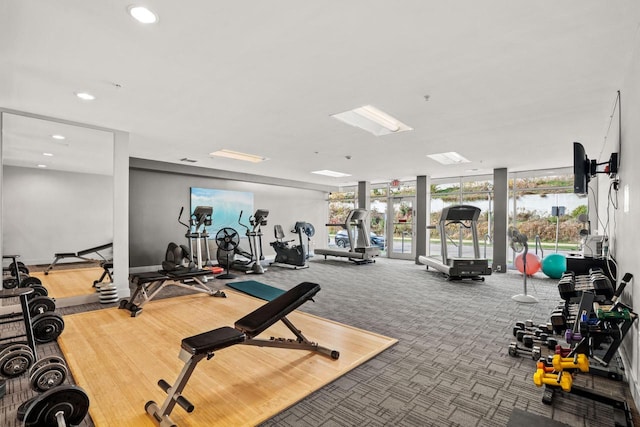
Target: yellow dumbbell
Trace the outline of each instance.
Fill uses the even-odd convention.
[[[548,373],[543,369],[539,368],[533,375],[533,381],[536,386],[540,387],[543,385],[547,385],[555,387],[560,387],[563,391],[567,392],[571,392],[572,382],[572,377],[569,373],[560,371],[556,373]]]
[[[575,357],[565,358],[561,357],[558,353],[553,356],[552,364],[553,368],[557,371],[562,371],[566,369],[578,369],[582,372],[589,372],[589,362],[587,357],[583,354],[579,354]]]

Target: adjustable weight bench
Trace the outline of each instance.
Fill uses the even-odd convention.
[[[141,312],[145,304],[150,301],[163,289],[167,286],[176,286],[195,291],[206,293],[214,297],[226,297],[225,292],[218,290],[213,290],[204,284],[206,280],[206,276],[211,274],[210,270],[192,268],[183,270],[149,272],[130,275],[129,279],[132,284],[137,286],[130,300],[124,299],[120,301],[119,308],[129,310],[132,317],[137,317]]]
[[[98,287],[99,284],[103,283],[103,282],[108,276],[109,282],[107,283],[113,283],[113,262],[111,261],[101,261],[100,266],[103,270],[103,271],[99,279],[94,281],[93,286],[94,287]]]
[[[47,268],[44,272],[45,275],[48,275],[49,271],[52,270],[59,260],[66,258],[76,258],[81,259],[87,261],[97,261],[97,259],[87,257],[87,255],[94,253],[98,255],[102,261],[109,261],[104,257],[99,252],[113,247],[113,243],[108,243],[103,245],[79,251],[75,253],[54,253],[54,260]]]
[[[182,393],[197,364],[204,358],[208,360],[214,356],[214,352],[237,344],[315,351],[337,360],[340,354],[337,350],[331,350],[308,340],[285,316],[290,313],[307,301],[312,299],[321,288],[317,283],[303,282],[275,299],[265,304],[236,322],[233,327],[222,327],[183,339],[179,357],[185,364],[173,387],[163,379],[157,381],[160,388],[168,394],[166,399],[161,407],[153,401],[146,402],[145,409],[161,427],[177,426],[170,418],[170,414],[177,403],[189,413],[195,409],[194,405],[185,398]],[[274,338],[268,339],[256,339],[255,337],[280,320],[295,334],[296,339]]]

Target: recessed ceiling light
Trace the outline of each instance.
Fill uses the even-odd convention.
[[[210,156],[221,157],[237,160],[247,161],[249,162],[258,163],[263,161],[268,160],[268,158],[261,156],[250,154],[224,149],[209,153]]]
[[[56,140],[64,140],[65,138],[65,136],[59,134],[58,134],[51,135],[52,138]]]
[[[145,24],[149,24],[154,23],[158,21],[157,15],[147,8],[142,6],[130,6],[128,9],[129,14],[135,19],[139,22]]]
[[[42,152],[43,156],[52,157],[53,155],[53,153],[44,152],[43,154]]]
[[[40,168],[46,168],[47,166],[43,164],[38,164],[37,167]]]
[[[95,96],[92,95],[92,94],[85,92],[76,92],[75,94],[78,98],[88,101],[95,100]]]
[[[412,130],[412,128],[401,122],[397,119],[378,109],[370,105],[366,105],[341,113],[330,115],[334,118],[352,126],[360,128],[378,136]]]
[[[338,178],[351,176],[351,174],[350,174],[339,172],[328,170],[320,170],[318,171],[313,171],[310,173],[332,177],[334,177]]]
[[[444,152],[446,153],[441,153],[426,155],[430,158],[444,165],[459,164],[466,163],[470,163],[470,161],[459,154],[455,152]]]

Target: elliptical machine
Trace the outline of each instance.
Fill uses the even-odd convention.
[[[186,256],[190,258],[191,263],[199,269],[210,264],[210,253],[208,241],[209,237],[206,227],[212,225],[212,207],[208,206],[197,206],[191,215],[189,224],[182,222],[181,217],[185,207],[182,207],[177,221],[188,229],[185,235],[189,242],[189,250]],[[202,257],[202,243],[204,243],[206,258]]]
[[[249,220],[251,228],[242,223],[243,210],[241,211],[238,221],[240,225],[246,229],[245,235],[247,236],[249,244],[249,252],[243,250],[238,246],[239,240],[232,246],[229,241],[229,236],[237,236],[237,232],[231,228],[226,228],[220,231],[216,237],[216,241],[218,244],[217,259],[220,266],[247,272],[245,273],[263,274],[266,270],[261,263],[265,258],[262,249],[262,235],[261,226],[266,225],[269,211],[264,209],[258,209]],[[246,259],[235,259],[235,255],[241,255]]]
[[[315,230],[312,224],[307,223],[303,221],[297,221],[292,232],[298,235],[298,244],[290,245],[296,239],[284,242],[285,235],[281,225],[274,225],[274,233],[276,241],[270,243],[276,253],[275,260],[269,265],[273,265],[298,269],[308,268],[309,248],[310,237],[315,234]],[[303,237],[303,233],[306,237],[306,246]]]

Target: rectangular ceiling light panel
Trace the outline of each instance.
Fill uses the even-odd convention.
[[[350,125],[367,131],[377,136],[408,131],[413,129],[395,118],[380,110],[370,105],[360,107],[341,113],[330,115],[334,118]]]
[[[315,174],[338,178],[352,176],[349,174],[328,170],[318,170],[320,171],[316,171],[310,172]]]
[[[210,153],[210,156],[221,157],[237,160],[247,161],[249,162],[258,163],[263,161],[268,160],[266,157],[238,152],[225,149],[223,149]]]
[[[470,161],[461,155],[455,152],[448,152],[444,153],[432,154],[426,156],[444,165],[459,164],[466,163],[470,163]]]

